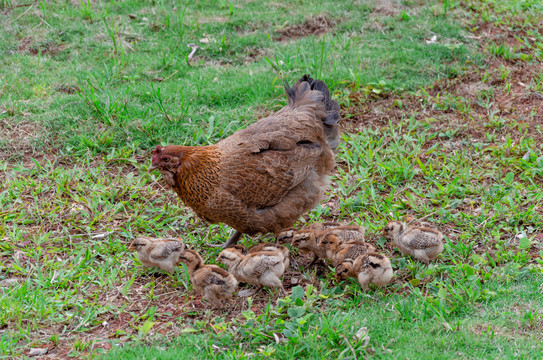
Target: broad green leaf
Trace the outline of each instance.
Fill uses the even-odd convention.
[[[292,289],[291,299],[295,300],[296,299],[301,299],[304,297],[305,293],[304,289],[300,286],[297,286]]]
[[[305,314],[306,309],[303,307],[293,307],[295,308],[290,308],[287,310],[287,314],[292,318],[296,318],[300,317]]]
[[[525,236],[519,239],[519,249],[529,249],[531,247],[529,238]]]
[[[146,321],[139,329],[139,333],[143,335],[147,334],[151,329],[155,323],[156,322]]]

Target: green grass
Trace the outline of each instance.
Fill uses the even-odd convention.
[[[409,2],[363,2],[303,1],[294,3],[230,1],[181,4],[170,2],[0,2],[0,240],[0,358],[23,357],[32,346],[61,357],[159,358],[249,358],[391,358],[483,358],[541,357],[541,309],[543,201],[541,178],[543,174],[543,130],[540,125],[542,77],[540,69],[543,37],[537,30],[542,12],[538,1]],[[330,273],[317,277],[313,269],[299,269],[297,276],[314,284],[292,289],[292,296],[282,299],[272,292],[269,300],[240,301],[241,314],[233,317],[200,308],[184,269],[171,276],[143,268],[126,247],[136,235],[179,236],[213,263],[218,251],[202,244],[223,242],[229,234],[227,226],[203,224],[160,180],[158,173],[149,173],[149,150],[160,142],[193,145],[212,143],[285,104],[281,76],[291,82],[306,72],[325,80],[342,106],[346,129],[337,157],[338,166],[323,204],[305,216],[303,222],[331,219],[365,225],[371,242],[393,259],[396,276],[390,286],[363,294],[354,280],[335,284]],[[447,241],[444,253],[429,268],[398,253],[379,234],[387,221],[408,216],[444,231]],[[324,34],[278,42],[282,29],[323,13],[338,24]],[[352,338],[361,327],[367,327],[369,343]],[[202,46],[190,61],[188,42]],[[479,30],[490,27],[493,36],[480,38]],[[463,86],[477,89],[466,95]],[[438,42],[427,44],[435,34]]]
[[[342,293],[345,289],[325,289],[326,299],[317,300],[320,308],[336,310],[312,313],[302,325],[297,325],[298,332],[284,343],[276,345],[273,335],[274,330],[279,334],[301,318],[293,309],[305,309],[306,303],[312,301],[311,293],[300,298],[302,306],[271,307],[270,311],[253,319],[253,313],[245,313],[251,325],[241,323],[239,331],[222,331],[218,335],[186,334],[171,343],[111,351],[104,359],[126,358],[149,359],[199,358],[236,359],[253,358],[257,353],[260,358],[290,359],[305,358],[310,359],[349,358],[371,356],[378,358],[422,358],[449,359],[470,358],[498,359],[520,357],[530,357],[537,358],[543,356],[539,327],[543,321],[539,299],[541,291],[541,274],[528,279],[507,282],[508,288],[502,283],[490,282],[485,286],[487,292],[484,300],[477,304],[465,304],[445,319],[436,316],[437,303],[447,303],[447,296],[437,295],[425,297],[417,293],[405,296],[378,293],[370,295],[361,294],[357,285],[347,287],[347,298],[338,302],[333,293]],[[530,305],[527,309],[519,307],[519,303]],[[360,328],[364,336],[355,337]],[[208,329],[193,329],[199,333]],[[533,313],[539,314],[534,320]]]
[[[0,51],[5,54],[1,61],[0,104],[14,123],[35,122],[36,137],[27,145],[41,151],[52,148],[61,153],[81,155],[88,151],[94,155],[114,148],[149,149],[158,143],[204,144],[215,141],[254,121],[264,109],[277,109],[285,103],[280,75],[291,82],[305,73],[321,78],[338,91],[349,85],[355,88],[374,83],[392,90],[406,89],[413,90],[460,71],[467,61],[476,59],[462,30],[449,17],[437,16],[431,10],[419,8],[415,2],[400,5],[406,14],[375,18],[372,14],[373,7],[369,1],[358,4],[315,1],[292,3],[225,1],[216,7],[215,1],[189,2],[185,5],[160,1],[147,4],[135,1],[72,4],[68,2],[48,2],[45,15],[37,6],[10,9],[1,21],[6,25],[0,35]],[[338,23],[326,36],[309,36],[286,42],[277,41],[281,29],[317,14],[325,14]],[[187,59],[190,50],[188,42],[201,46],[192,60]],[[430,46],[423,41],[436,33],[442,40]],[[20,152],[14,151],[9,154],[20,158]]]

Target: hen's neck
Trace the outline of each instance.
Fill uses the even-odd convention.
[[[177,171],[175,186],[176,191],[183,201],[191,205],[203,204],[207,199],[217,188],[219,184],[220,158],[220,153],[216,146],[206,146],[204,147],[184,147],[182,159]]]

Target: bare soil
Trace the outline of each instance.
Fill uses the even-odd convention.
[[[288,25],[278,31],[279,35],[276,39],[278,41],[288,41],[299,38],[311,35],[321,35],[329,31],[334,28],[337,24],[335,20],[330,17],[326,15],[317,15],[317,16],[308,18],[301,24],[294,24]]]

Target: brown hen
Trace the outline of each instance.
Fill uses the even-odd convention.
[[[301,215],[319,203],[329,183],[329,176],[335,164],[334,153],[339,143],[339,104],[331,99],[327,86],[321,80],[313,80],[306,74],[292,87],[284,85],[289,99],[289,104],[277,112],[222,140],[215,145],[194,147],[172,145],[156,147],[153,152],[151,169],[158,169],[166,181],[176,192],[185,204],[192,208],[199,217],[211,223],[223,222],[237,230],[224,246],[226,248],[237,242],[241,234],[273,233],[277,235],[280,231],[293,225]]]

